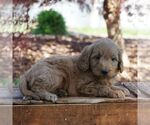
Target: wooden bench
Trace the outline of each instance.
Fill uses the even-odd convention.
[[[137,125],[137,102],[129,99],[125,100],[123,100],[101,99],[77,98],[71,99],[65,98],[67,99],[60,99],[58,103],[59,104],[49,104],[40,102],[40,104],[39,104],[32,102],[32,104],[16,105],[13,106],[13,124],[16,125]],[[91,104],[89,101],[86,100],[91,100]]]
[[[0,102],[0,111],[12,106],[13,110],[13,125],[150,125],[150,99],[148,98],[142,98],[128,97],[124,99],[101,98],[99,98],[77,97],[69,97],[65,98],[59,98],[55,105],[50,102],[31,100],[23,100],[19,98],[16,98],[12,100],[8,99],[1,99]],[[11,101],[13,101],[13,106],[11,105]],[[135,88],[133,86],[129,88]],[[0,116],[2,115],[0,112]]]

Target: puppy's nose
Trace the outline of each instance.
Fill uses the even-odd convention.
[[[108,73],[108,71],[106,70],[101,70],[101,72],[103,75],[107,75]]]

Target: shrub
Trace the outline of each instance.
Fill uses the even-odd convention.
[[[63,16],[57,12],[51,9],[52,10],[47,11],[43,11],[40,13],[39,14],[37,18],[37,22],[38,22],[37,28],[32,31],[32,33],[37,34],[52,34],[59,35],[63,35],[67,34],[67,30],[65,22]]]

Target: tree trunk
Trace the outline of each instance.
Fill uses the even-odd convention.
[[[25,3],[25,6],[27,10],[26,9],[25,22],[27,25],[26,26],[26,30],[30,29],[29,28],[29,15],[30,7],[30,3]]]
[[[122,32],[120,26],[120,14],[121,4],[121,0],[104,0],[103,9],[103,15],[106,22],[107,27],[108,37],[110,38],[118,44],[123,50],[123,59],[125,66],[129,66],[129,60],[127,55],[125,51],[125,45],[124,40],[122,34]]]

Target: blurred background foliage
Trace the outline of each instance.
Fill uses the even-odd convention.
[[[41,11],[38,15],[37,19],[37,23],[38,23],[36,28],[32,30],[32,33],[35,34],[41,34],[46,35],[44,34],[55,35],[63,35],[67,34],[67,31],[66,24],[62,15],[58,13],[58,12],[51,9],[49,11],[45,10],[46,11]]]
[[[19,77],[37,61],[41,59],[55,54],[64,55],[74,55],[78,54],[82,51],[83,47],[95,41],[93,40],[103,37],[108,37],[112,39],[123,48],[127,55],[129,61],[129,65],[125,66],[125,72],[120,79],[120,81],[149,81],[150,79],[149,75],[150,71],[149,64],[150,44],[149,40],[150,32],[150,27],[149,23],[150,19],[150,4],[148,0],[78,0],[13,0],[12,3],[7,3],[7,1],[0,2],[0,42],[4,44],[0,44],[0,63],[1,67],[0,80],[3,84],[7,83],[8,75],[10,80],[13,73],[13,80],[15,84],[19,85]],[[11,63],[13,64],[13,67],[10,67]],[[14,59],[11,61],[12,57]]]

